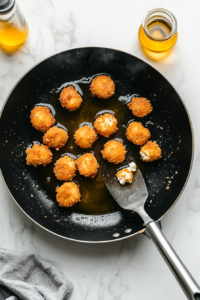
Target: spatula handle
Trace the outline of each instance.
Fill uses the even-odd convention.
[[[150,222],[150,223],[146,225],[146,229],[154,243],[165,260],[171,269],[173,273],[186,295],[189,300],[200,300],[200,289],[199,287],[189,272],[180,259],[176,253],[163,234],[161,230],[155,222]]]

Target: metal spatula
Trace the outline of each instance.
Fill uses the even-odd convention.
[[[148,196],[147,188],[142,174],[139,169],[133,174],[133,181],[131,184],[127,184],[123,186],[119,183],[115,175],[117,172],[118,166],[108,162],[102,158],[101,161],[100,168],[106,185],[109,191],[118,204],[124,209],[133,211],[138,213],[143,220],[146,227],[146,231],[150,236],[156,246],[171,269],[180,285],[185,293],[188,299],[193,300],[200,300],[200,289],[195,281],[178,256],[175,252],[172,247],[164,236],[161,230],[155,221],[151,219],[144,209],[144,205]],[[134,161],[129,149],[127,152],[125,161],[123,162],[123,166],[127,167],[129,163]]]

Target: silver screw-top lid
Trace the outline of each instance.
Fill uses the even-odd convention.
[[[13,6],[15,2],[15,0],[0,0],[0,14],[3,13],[5,13],[12,9]]]

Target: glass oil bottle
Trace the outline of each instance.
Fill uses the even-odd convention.
[[[24,42],[27,37],[29,29],[26,21],[17,4],[15,0],[0,0],[0,44],[6,46],[16,46],[20,45]]]
[[[164,59],[170,52],[177,40],[178,35],[177,32],[177,21],[175,17],[172,13],[165,9],[158,8],[153,10],[149,11],[143,21],[139,29],[139,38],[142,48],[149,58],[156,60]]]

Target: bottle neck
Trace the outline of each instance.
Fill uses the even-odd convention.
[[[15,5],[15,0],[0,0],[0,16],[8,14],[11,10],[12,11]]]

